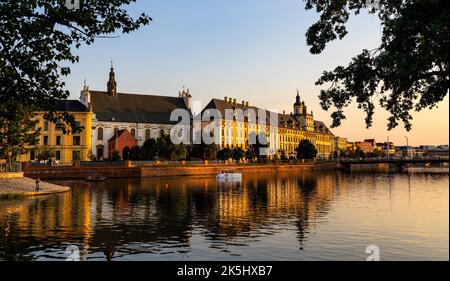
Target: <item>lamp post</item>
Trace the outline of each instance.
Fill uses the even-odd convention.
[[[10,149],[7,154],[9,159],[9,171],[12,172],[12,163],[11,159],[12,155],[12,151]]]
[[[389,162],[389,157],[390,147],[389,136],[387,136],[387,142],[386,146],[387,152],[386,157],[387,155],[387,159]]]
[[[406,154],[409,159],[409,141],[407,136],[404,136],[406,140]]]

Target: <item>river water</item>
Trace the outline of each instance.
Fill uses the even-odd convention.
[[[242,183],[219,183],[212,177],[190,177],[147,179],[117,179],[99,183],[76,182],[72,181],[58,182],[71,186],[71,192],[44,197],[14,201],[0,201],[0,260],[64,260],[79,256],[81,260],[293,260],[366,260],[366,248],[371,245],[378,251],[380,260],[449,260],[449,174],[347,173],[333,171],[270,175],[258,174],[244,175]]]

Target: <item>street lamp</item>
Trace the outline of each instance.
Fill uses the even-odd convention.
[[[387,152],[386,157],[387,155],[387,160],[389,161],[390,144],[389,140],[390,136],[387,136],[387,141],[386,148]]]
[[[406,154],[408,158],[409,156],[409,141],[407,136],[404,136],[406,140]]]

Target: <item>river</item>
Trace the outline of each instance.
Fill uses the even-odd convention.
[[[366,248],[371,245],[379,250],[379,260],[449,260],[449,174],[349,173],[333,172],[308,172],[292,174],[245,174],[241,183],[219,183],[212,177],[192,177],[137,179],[117,179],[99,183],[68,181],[56,182],[71,186],[71,191],[63,194],[12,201],[0,201],[0,260],[63,260],[76,256],[83,260],[311,260],[363,260],[367,259]]]

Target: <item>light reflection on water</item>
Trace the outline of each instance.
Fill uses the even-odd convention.
[[[214,178],[170,178],[131,180],[113,180],[103,183],[63,182],[72,186],[72,192],[42,198],[17,201],[0,201],[0,260],[44,260],[67,259],[66,248],[71,244],[79,247],[82,260],[326,260],[366,260],[365,248],[369,245],[380,246],[382,260],[448,260],[449,246],[448,174],[407,174],[359,173],[351,174],[335,172],[316,173],[261,175],[244,175],[242,183],[219,184]]]

